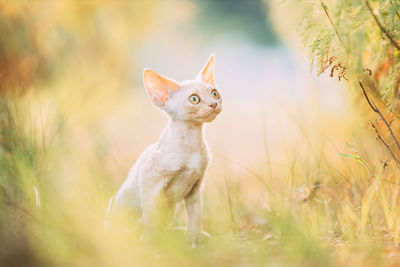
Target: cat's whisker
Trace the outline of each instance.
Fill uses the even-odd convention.
[[[207,109],[202,112],[197,113],[200,114],[196,117],[199,119],[203,119],[208,117],[214,113],[216,111],[213,109]]]

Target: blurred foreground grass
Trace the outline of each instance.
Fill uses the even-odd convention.
[[[288,122],[299,126],[292,134],[295,140],[280,140],[282,160],[276,160],[273,154],[271,170],[268,160],[256,159],[260,164],[252,170],[245,161],[237,162],[222,160],[216,155],[204,192],[205,230],[211,233],[212,238],[197,249],[191,249],[184,239],[183,231],[168,231],[161,233],[152,247],[141,243],[133,233],[104,229],[103,224],[104,212],[108,199],[120,184],[128,171],[128,165],[118,169],[107,153],[111,149],[103,140],[108,139],[101,126],[92,125],[87,129],[86,123],[50,109],[52,100],[40,94],[27,93],[17,99],[10,97],[1,99],[1,207],[0,211],[1,259],[4,266],[54,265],[71,266],[204,265],[274,264],[284,266],[298,265],[313,266],[329,265],[362,266],[375,266],[381,263],[397,262],[399,235],[399,175],[391,162],[381,162],[384,152],[369,149],[378,142],[362,131],[353,139],[347,128],[351,128],[350,122],[325,121],[339,126],[329,134],[309,128],[306,121],[299,119]],[[348,148],[339,144],[340,148],[329,138],[336,131],[348,132]],[[181,206],[175,224],[184,227],[185,214]],[[317,128],[323,125],[312,125]]]
[[[303,113],[294,107],[281,108],[267,116],[266,138],[272,133],[278,133],[273,149],[265,141],[265,155],[241,161],[230,160],[231,155],[222,151],[215,153],[204,190],[204,227],[213,237],[197,249],[190,249],[181,231],[164,231],[152,246],[139,242],[133,233],[103,229],[103,217],[108,198],[115,192],[142,148],[139,144],[150,137],[128,131],[133,123],[146,121],[151,135],[158,136],[159,129],[151,124],[150,103],[146,102],[141,87],[135,93],[127,90],[132,85],[128,73],[135,68],[130,61],[139,55],[126,55],[151,26],[151,17],[157,15],[150,1],[137,1],[132,5],[105,2],[77,5],[67,1],[42,1],[35,4],[19,1],[14,4],[0,0],[2,29],[9,38],[1,37],[1,72],[8,75],[1,83],[0,120],[0,266],[179,266],[238,265],[315,266],[371,266],[399,264],[400,213],[399,206],[399,172],[391,161],[380,161],[389,156],[378,145],[372,133],[363,126],[357,112],[339,120],[331,114],[325,114],[312,100]],[[183,227],[185,219],[184,211],[180,207],[175,224]],[[281,131],[274,123],[279,121],[284,127]],[[229,139],[219,136],[220,143]],[[235,142],[249,142],[244,138]],[[44,6],[53,12],[44,12]],[[236,124],[225,125],[234,129]]]

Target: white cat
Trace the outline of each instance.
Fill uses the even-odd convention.
[[[154,105],[166,113],[170,118],[167,126],[162,133],[159,141],[146,149],[141,155],[130,171],[128,177],[122,185],[114,198],[109,201],[108,213],[122,208],[134,210],[141,215],[145,233],[155,228],[161,206],[166,207],[172,212],[178,202],[185,200],[188,218],[186,235],[188,240],[195,245],[203,235],[201,223],[202,217],[200,191],[205,171],[209,162],[210,154],[207,144],[204,138],[204,123],[213,121],[222,110],[222,99],[216,88],[214,77],[214,68],[215,58],[213,54],[195,79],[179,83],[158,74],[154,70],[144,69],[144,85]]]

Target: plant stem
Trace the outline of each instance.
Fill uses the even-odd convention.
[[[323,8],[325,13],[329,20],[333,28],[334,29],[337,36],[342,44],[343,44],[343,42],[339,34],[337,29],[334,24],[329,14],[327,6],[322,2],[324,1],[321,1],[321,4]]]
[[[398,150],[400,153],[400,145],[391,128],[391,127],[387,121],[384,117],[379,109],[375,104],[373,100],[369,98],[363,85],[360,80],[359,83],[359,84],[366,99],[369,105],[374,112],[377,113],[385,124],[392,138],[395,143]]]
[[[370,13],[376,22],[380,29],[384,34],[396,48],[400,51],[400,47],[397,43],[389,33],[383,26],[379,21],[377,17],[374,13],[370,5],[368,0],[365,0],[366,5]]]

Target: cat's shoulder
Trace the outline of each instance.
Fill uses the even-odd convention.
[[[158,144],[156,143],[154,143],[146,148],[140,155],[137,161],[136,160],[136,165],[140,165],[149,160],[154,154],[157,149]]]

